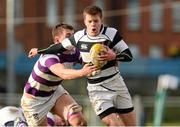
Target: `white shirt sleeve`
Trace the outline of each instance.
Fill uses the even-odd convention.
[[[124,42],[126,41],[122,40],[121,41],[117,43],[114,47],[115,50],[119,52],[121,52],[128,48],[128,45]]]
[[[66,40],[65,38],[62,42],[62,45],[65,49],[70,50],[72,50],[74,47],[71,42],[67,37]]]

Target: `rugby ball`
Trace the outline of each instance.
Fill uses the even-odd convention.
[[[103,53],[104,55],[107,50],[107,48],[102,44],[95,44],[91,47],[90,52],[91,63],[97,67],[98,68],[100,68],[104,66],[107,62],[108,61],[100,61],[98,60],[98,56],[102,55]]]

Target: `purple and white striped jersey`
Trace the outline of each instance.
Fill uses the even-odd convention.
[[[80,54],[78,50],[72,50],[74,51],[69,51],[65,53],[61,54],[44,54],[40,56],[40,57],[35,64],[31,74],[25,86],[24,92],[25,90],[25,92],[34,96],[45,97],[47,97],[54,93],[60,83],[61,83],[62,79],[56,75],[51,72],[49,68],[53,65],[59,63],[64,64],[66,68],[72,68],[75,63],[82,63],[82,58],[81,60]]]

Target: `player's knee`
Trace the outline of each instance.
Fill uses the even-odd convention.
[[[72,104],[70,107],[69,105],[69,109],[67,117],[69,124],[75,126],[86,126],[87,124],[87,123],[82,114],[82,107],[77,104]]]
[[[69,120],[69,124],[73,126],[87,126],[87,124],[86,120],[82,117],[74,117],[74,118]]]
[[[116,114],[111,114],[111,115],[103,118],[102,121],[104,123],[108,126],[125,126],[125,125],[121,118]]]
[[[120,121],[106,120],[105,120],[102,122],[108,126],[124,126],[124,123]]]
[[[87,126],[87,121],[83,118],[81,119],[77,122],[77,126]]]

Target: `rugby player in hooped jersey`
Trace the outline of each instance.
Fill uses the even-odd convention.
[[[51,54],[45,54],[41,55],[37,61],[27,82],[25,86],[23,95],[21,99],[21,106],[23,110],[26,119],[29,126],[47,126],[47,118],[46,116],[48,112],[52,110],[52,111],[70,125],[75,126],[85,126],[88,124],[82,114],[82,108],[68,93],[61,85],[62,80],[66,80],[86,76],[96,70],[96,67],[88,65],[89,64],[84,65],[82,69],[76,70],[72,69],[72,66],[76,63],[81,63],[82,61],[80,54],[78,50],[74,48],[74,49],[67,51],[63,53]],[[52,32],[54,41],[54,43],[61,43],[64,39],[68,37],[74,32],[73,27],[67,24],[59,24],[54,27]],[[37,49],[32,49],[35,50]]]
[[[90,55],[90,50],[93,45],[99,43],[106,45],[107,49],[106,53],[97,58],[102,61],[108,61],[107,64],[102,67],[100,73],[90,77],[87,77],[88,86],[87,87],[90,100],[94,109],[96,113],[106,125],[111,126],[136,126],[136,121],[133,104],[132,103],[131,97],[125,83],[124,83],[123,79],[120,74],[118,64],[120,62],[127,62],[132,61],[132,55],[127,44],[125,42],[119,32],[115,28],[104,26],[102,20],[102,11],[99,7],[95,6],[89,6],[84,9],[83,13],[84,23],[86,28],[77,32],[71,37],[66,39],[60,44],[55,45],[42,50],[38,50],[38,54],[47,53],[60,53],[65,51],[70,50],[75,47],[79,49],[84,63],[88,63],[91,62]],[[29,51],[29,57],[36,55]]]
[[[0,121],[0,126],[7,127],[11,127],[9,126],[16,127],[26,127],[28,126],[22,110],[21,107],[11,106],[6,106],[0,109],[0,116],[1,114]],[[64,120],[63,122],[63,119],[56,115],[51,113],[52,112],[48,112],[47,116],[47,120],[48,126],[65,126],[66,124]]]

